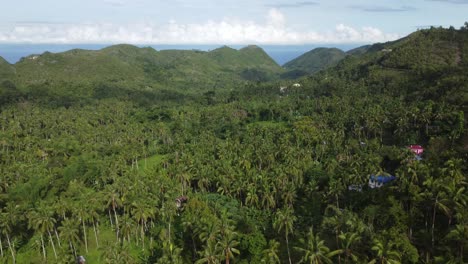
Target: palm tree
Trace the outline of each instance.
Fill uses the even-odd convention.
[[[460,260],[460,263],[464,263],[463,259],[464,255],[464,247],[468,240],[468,225],[458,224],[457,224],[454,229],[452,229],[446,237],[446,238],[457,242],[459,246],[459,252],[458,252]]]
[[[291,208],[287,207],[286,209],[280,210],[276,213],[275,218],[273,224],[274,227],[277,231],[279,233],[284,230],[286,240],[289,263],[292,264],[290,253],[289,244],[289,233],[294,231],[293,230],[293,225],[296,220],[296,218]]]
[[[230,263],[230,259],[234,257],[234,253],[236,254],[240,254],[240,251],[236,248],[235,247],[239,245],[239,243],[236,239],[237,233],[231,230],[227,229],[226,231],[221,234],[221,238],[218,242],[223,250],[223,253],[225,257],[225,264],[229,264]]]
[[[57,213],[62,219],[63,220],[67,219],[67,214],[69,211],[70,203],[64,199],[59,199],[55,201],[54,205],[54,209]]]
[[[247,189],[248,189],[247,194],[245,200],[245,205],[257,207],[259,202],[259,200],[255,186],[252,184],[250,184]]]
[[[119,225],[118,218],[116,210],[118,207],[122,205],[122,200],[121,202],[120,196],[115,187],[111,185],[107,185],[104,191],[104,196],[106,200],[109,215],[109,219],[112,226],[111,208],[113,211],[115,219],[116,233],[117,238],[119,235]]]
[[[135,261],[131,255],[130,250],[127,243],[116,243],[112,244],[108,243],[103,249],[103,253],[102,257],[104,258],[105,263],[113,264],[114,263],[123,263],[130,264],[135,263]]]
[[[76,257],[76,244],[78,243],[79,239],[79,230],[78,225],[80,224],[71,219],[67,219],[62,222],[62,226],[59,227],[60,237],[61,237],[63,241],[68,241],[69,243],[70,250],[72,251],[74,256]]]
[[[220,259],[224,256],[222,256],[222,250],[220,246],[219,248],[219,243],[215,243],[214,241],[207,241],[207,243],[204,248],[202,252],[199,252],[201,259],[197,260],[194,264],[205,264],[203,263],[210,264],[219,264],[221,263]]]
[[[75,211],[78,218],[82,225],[83,233],[84,237],[85,247],[86,253],[88,253],[88,246],[87,237],[86,224],[85,224],[88,219],[89,219],[88,206],[87,204],[80,201],[75,205]]]
[[[43,234],[47,232],[49,237],[49,240],[52,246],[54,252],[55,258],[57,258],[57,254],[54,242],[52,236],[51,232],[55,227],[56,219],[53,217],[52,212],[49,208],[42,204],[40,204],[36,209],[29,212],[28,216],[29,224],[29,228],[32,228],[40,233],[42,247],[43,251],[43,256],[45,260],[46,256],[45,247],[44,243]]]
[[[373,251],[376,251],[376,258],[375,258],[368,263],[371,264],[377,264],[375,263],[384,264],[400,264],[401,254],[397,251],[393,249],[393,244],[388,241],[383,242],[379,239],[375,239],[374,241],[374,245],[372,248]]]
[[[450,201],[447,194],[445,192],[445,185],[442,179],[432,177],[429,177],[424,181],[423,185],[427,187],[426,191],[421,195],[428,200],[432,202],[433,211],[432,214],[432,221],[431,234],[432,248],[434,248],[435,241],[435,237],[434,233],[435,229],[436,214],[438,209],[444,213],[450,219],[452,212],[448,205]]]
[[[163,250],[163,255],[159,260],[158,258],[157,264],[180,264],[182,263],[182,259],[180,255],[182,250],[173,244],[168,241],[164,241],[163,243],[163,247],[162,252]]]
[[[124,214],[122,217],[120,225],[121,233],[121,235],[124,241],[125,241],[126,238],[129,243],[131,239],[131,236],[134,224],[133,220],[128,214]],[[118,239],[120,239],[119,237]]]
[[[335,255],[339,254],[342,251],[338,250],[330,252],[330,250],[325,244],[324,240],[321,240],[319,236],[313,232],[313,228],[310,228],[307,236],[307,240],[301,239],[300,240],[304,247],[294,247],[295,249],[303,254],[301,259],[298,263],[322,264],[323,263],[333,263],[330,258]]]
[[[341,232],[340,236],[339,234],[339,239],[341,240],[342,248],[340,253],[344,254],[345,256],[345,263],[348,263],[350,257],[353,262],[353,263],[357,263],[358,259],[357,255],[356,255],[352,249],[352,247],[355,243],[359,242],[361,238],[358,233],[345,233]]]
[[[281,262],[278,255],[278,251],[280,244],[280,243],[274,240],[270,240],[268,244],[268,248],[264,250],[263,249],[262,255],[263,253],[262,262],[263,263],[273,264],[277,264],[281,263]]]
[[[150,206],[141,201],[137,202],[133,202],[132,205],[132,212],[133,216],[140,227],[142,243],[144,248],[144,240],[145,230],[147,230],[147,220],[153,216],[154,214],[154,209]]]
[[[198,228],[197,232],[201,241],[215,241],[217,236],[218,235],[220,231],[219,229],[219,225],[218,221],[212,218],[202,218],[201,221],[205,224]]]
[[[16,255],[12,241],[11,236],[13,230],[14,224],[18,222],[19,221],[20,207],[17,205],[12,204],[14,203],[7,203],[7,204],[3,213],[0,209],[0,233],[4,235],[6,237],[7,241],[8,247],[10,250],[12,257],[13,263],[16,263]]]
[[[101,205],[99,204],[100,200],[100,197],[98,197],[99,193],[93,193],[89,199],[87,200],[89,201],[87,209],[88,209],[88,220],[91,220],[93,227],[94,234],[95,236],[96,246],[99,247],[98,234],[99,230],[97,230],[98,221],[100,212],[101,212]]]

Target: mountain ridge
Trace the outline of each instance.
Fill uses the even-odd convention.
[[[164,50],[158,51],[150,47],[141,48],[127,44],[118,44],[98,50],[91,50],[75,49],[58,53],[45,52],[38,55],[32,55],[25,57],[13,65],[18,72],[15,81],[20,89],[27,92],[35,89],[39,86],[46,90],[54,90],[60,94],[68,94],[77,92],[63,91],[65,84],[72,83],[88,96],[93,93],[93,87],[100,83],[109,83],[113,86],[128,89],[175,89],[218,89],[229,86],[240,85],[246,81],[263,81],[274,80],[283,69],[260,48],[249,47],[245,49],[239,50],[224,47],[208,52],[193,50]]]

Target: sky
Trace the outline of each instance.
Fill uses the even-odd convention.
[[[383,42],[397,39],[421,28],[432,26],[454,27],[459,28],[468,20],[468,0],[296,0],[131,0],[0,0],[3,13],[0,17],[0,44],[21,43],[41,44],[39,43],[71,44],[96,43],[165,44],[242,44],[281,45],[368,43]]]

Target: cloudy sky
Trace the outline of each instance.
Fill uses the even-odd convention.
[[[0,43],[121,43],[146,44],[308,44],[331,43],[370,43],[392,40],[406,35],[418,29],[433,25],[447,27],[452,25],[459,29],[468,18],[468,0],[296,0],[120,0],[0,0],[3,12],[0,18]]]

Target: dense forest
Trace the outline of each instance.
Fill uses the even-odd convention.
[[[89,263],[468,263],[468,197],[467,184],[468,137],[467,128],[468,84],[468,23],[460,29],[432,28],[418,31],[398,41],[368,46],[348,54],[334,66],[297,80],[280,80],[284,70],[267,59],[256,46],[237,51],[224,47],[214,52],[187,51],[178,57],[181,63],[157,64],[176,55],[164,56],[153,50],[119,46],[97,52],[77,51],[26,58],[12,66],[0,59],[0,263],[74,263],[77,256],[84,256]],[[241,61],[248,57],[262,59],[263,68]],[[221,70],[216,76],[194,72],[204,69]],[[194,57],[204,65],[186,67]],[[416,153],[409,146],[423,146],[423,153]]]

